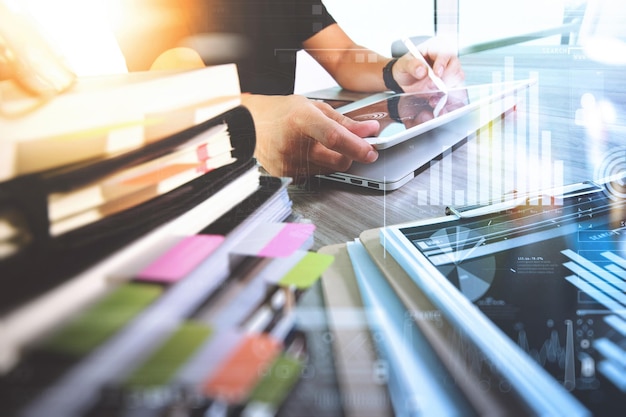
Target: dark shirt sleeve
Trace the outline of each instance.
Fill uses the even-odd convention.
[[[292,21],[293,25],[291,29],[294,35],[294,40],[300,44],[326,27],[336,22],[329,13],[323,3],[319,0],[304,0],[302,1],[292,1],[291,3],[295,10],[292,11],[295,17]]]
[[[296,54],[301,48],[304,41],[335,22],[326,9],[321,0],[249,0],[249,5],[256,9],[255,16],[249,15],[247,28],[243,30],[250,46],[250,54],[239,63],[239,68],[242,91],[263,94],[289,94],[293,93],[295,78]]]

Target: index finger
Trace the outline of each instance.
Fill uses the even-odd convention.
[[[315,120],[311,120],[311,137],[330,149],[340,153],[348,157],[353,160],[363,163],[370,163],[375,161],[378,157],[378,153],[363,137],[374,135],[379,128],[379,124],[375,120],[362,122],[356,121],[330,108],[326,109],[318,107],[320,111],[315,113]]]
[[[453,65],[455,60],[458,61],[457,55],[455,50],[452,46],[438,40],[437,41],[433,41],[424,43],[420,45],[421,52],[426,59],[430,62],[433,69],[437,76],[442,77],[450,65]]]

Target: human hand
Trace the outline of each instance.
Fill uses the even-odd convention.
[[[0,81],[11,79],[17,83],[20,87],[32,94],[46,98],[63,92],[75,82],[76,76],[55,51],[32,20],[5,5],[0,0]]]
[[[260,163],[271,175],[293,177],[296,181],[313,175],[344,171],[350,167],[353,161],[364,163],[374,162],[378,156],[376,150],[362,138],[376,133],[379,128],[378,122],[373,120],[357,122],[339,113],[326,103],[311,100],[299,95],[279,96],[268,96],[247,94],[243,96],[242,102],[251,112],[254,119],[257,136],[255,156]]]
[[[417,48],[439,78],[441,78],[448,87],[455,87],[461,85],[465,78],[459,59],[451,49],[446,47],[444,43],[437,39],[433,38],[417,46]],[[433,90],[437,88],[428,76],[428,72],[426,67],[421,60],[417,59],[409,52],[400,58],[393,67],[393,77],[405,92],[416,92],[428,90]]]

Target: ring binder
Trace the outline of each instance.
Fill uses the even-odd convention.
[[[39,174],[29,174],[0,184],[0,213],[5,209],[19,211],[25,222],[19,232],[33,236],[17,252],[4,259],[0,259],[0,279],[5,289],[0,294],[0,310],[6,311],[24,301],[48,290],[79,271],[156,227],[178,216],[213,195],[244,173],[256,167],[253,157],[255,142],[254,123],[246,107],[238,106],[219,116],[140,149],[88,164],[82,164]],[[51,225],[48,213],[48,197],[52,192],[71,189],[115,172],[120,169],[142,163],[163,155],[186,144],[207,129],[221,123],[227,124],[233,147],[232,154],[235,161],[225,166],[206,173],[178,188],[139,204],[57,236],[52,236],[50,232]],[[246,193],[248,189],[242,188],[239,192]],[[9,284],[19,281],[20,285]]]

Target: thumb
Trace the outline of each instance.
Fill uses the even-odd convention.
[[[365,137],[372,136],[376,135],[380,128],[379,122],[375,120],[357,121],[347,118],[348,122],[343,125],[353,133],[360,137]]]

